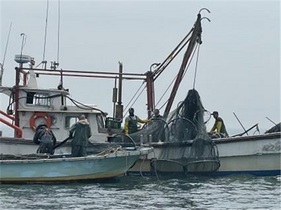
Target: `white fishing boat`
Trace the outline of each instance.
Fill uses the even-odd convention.
[[[281,148],[281,135],[279,131],[275,133],[272,133],[246,136],[215,139],[212,140],[216,146],[213,148],[216,150],[217,154],[216,158],[205,158],[201,156],[201,158],[195,159],[191,157],[184,157],[185,154],[191,154],[192,146],[193,141],[178,143],[179,144],[158,142],[159,143],[149,144],[154,147],[154,152],[153,156],[147,158],[153,160],[150,164],[152,168],[151,171],[154,171],[158,173],[177,173],[192,174],[196,173],[208,175],[219,175],[242,174],[260,175],[264,176],[269,175],[269,176],[280,175],[281,155],[280,156]],[[154,160],[154,156],[159,157]]]
[[[280,147],[281,141],[280,130],[275,132],[263,134],[231,137],[218,139],[211,139],[207,134],[205,125],[206,119],[210,117],[210,113],[206,111],[201,103],[199,94],[193,89],[188,91],[187,97],[181,102],[175,110],[170,111],[178,88],[188,68],[187,67],[198,45],[202,44],[201,37],[202,30],[201,25],[202,18],[200,12],[193,27],[180,43],[162,63],[154,65],[154,69],[142,74],[123,73],[121,64],[117,73],[109,72],[101,72],[65,70],[57,70],[55,65],[52,69],[43,68],[43,69],[34,68],[34,60],[28,56],[19,55],[14,59],[20,64],[16,69],[16,83],[14,87],[8,87],[0,86],[0,92],[9,95],[11,100],[7,111],[1,111],[0,121],[14,129],[14,137],[0,137],[0,154],[27,154],[34,153],[38,146],[34,144],[32,140],[36,126],[44,122],[53,131],[60,143],[68,136],[70,125],[75,122],[80,114],[86,115],[91,126],[92,134],[89,145],[102,145],[119,144],[125,146],[131,146],[142,145],[153,146],[154,152],[139,160],[128,172],[139,173],[141,168],[142,173],[200,173],[218,175],[241,173],[260,175],[277,175],[281,173],[280,161],[281,157],[281,151]],[[147,90],[147,103],[148,117],[151,117],[151,110],[155,110],[154,82],[178,54],[187,44],[187,48],[182,63],[169,98],[166,105],[162,120],[153,119],[138,132],[128,135],[124,135],[121,128],[121,124],[123,120],[122,89],[122,81],[136,79],[145,81]],[[114,86],[114,110],[113,117],[107,117],[104,111],[98,107],[82,104],[70,97],[70,91],[63,86],[63,79],[72,76],[79,78],[89,77],[93,78],[118,79],[118,88]],[[37,76],[57,76],[61,78],[59,87],[51,89],[37,88]],[[70,151],[70,144],[67,142],[55,150],[55,154],[63,154]],[[27,64],[31,65],[25,68]]]
[[[134,150],[126,150],[121,147],[115,147],[98,154],[89,155],[84,157],[71,157],[71,155],[53,155],[41,154],[19,155],[1,155],[0,164],[0,183],[25,183],[48,182],[60,182],[81,181],[85,181],[101,179],[106,179],[124,175],[128,170],[141,156],[145,156],[153,150],[149,148],[137,148]]]

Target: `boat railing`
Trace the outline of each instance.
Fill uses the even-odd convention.
[[[1,122],[14,129],[18,137],[21,138],[22,136],[22,129],[19,127],[13,124],[14,120],[15,120],[14,116],[12,116],[6,113],[1,110],[0,109],[0,114],[5,116],[5,117],[10,119],[11,120],[13,121],[11,122],[10,122],[6,120],[0,116],[0,122]]]
[[[249,135],[248,134],[248,132],[253,129],[256,128],[256,131],[260,132],[259,131],[258,123],[254,125],[248,129],[243,132],[232,136],[232,137],[243,136],[245,134]]]

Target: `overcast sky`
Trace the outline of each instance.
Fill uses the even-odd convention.
[[[144,73],[149,70],[151,63],[162,62],[190,30],[195,22],[197,14],[201,8],[208,8],[212,13],[202,12],[202,16],[208,17],[212,22],[202,21],[203,33],[202,37],[203,43],[200,48],[195,87],[199,92],[204,108],[211,112],[217,109],[229,129],[236,129],[243,131],[233,112],[237,115],[246,129],[258,122],[262,131],[274,126],[266,117],[277,123],[280,122],[280,1],[265,0],[261,1],[200,1],[196,0],[184,1],[87,1],[68,1],[60,0],[59,64],[62,69],[102,71],[118,71],[118,61],[123,63],[124,72]],[[3,86],[10,86],[14,84],[15,66],[14,55],[20,53],[22,38],[20,34],[25,32],[27,39],[22,53],[34,57],[37,64],[41,62],[43,57],[44,35],[46,16],[47,0],[22,1],[1,0],[1,55],[0,60],[2,64],[10,25],[12,23],[11,33],[8,45],[4,66]],[[112,114],[112,89],[115,81],[65,78],[64,87],[70,89],[71,97],[83,103],[94,104],[108,113]],[[49,5],[46,52],[46,61],[57,61],[58,37],[58,1],[50,0]],[[180,54],[177,58],[156,81],[156,103],[179,69],[184,55]],[[195,65],[195,59],[187,72],[175,100],[175,105],[186,97],[188,90],[193,88]],[[124,82],[123,96],[123,103],[125,107],[140,86],[141,82],[131,82]],[[145,91],[140,99],[133,106],[137,115],[142,118],[146,118]],[[47,88],[56,87],[59,83],[59,78],[52,79],[41,76],[39,86]],[[8,97],[1,96],[1,108],[6,110]],[[208,125],[209,128],[213,123],[213,118]],[[167,98],[171,90],[168,90]]]

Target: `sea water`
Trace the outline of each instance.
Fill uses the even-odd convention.
[[[200,177],[196,176],[180,177],[165,177],[157,176],[153,177],[133,176],[117,177],[106,181],[60,184],[26,184],[22,185],[0,184],[0,210],[17,209],[33,209],[40,210],[71,209],[75,210],[94,209],[146,209],[150,210],[157,209],[167,209],[176,210],[180,209],[213,210],[241,209],[248,210],[252,209],[271,210],[277,210],[281,209],[281,187],[280,189],[281,176],[275,176],[261,177],[246,175],[241,175],[218,177]]]

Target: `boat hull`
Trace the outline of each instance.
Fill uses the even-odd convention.
[[[234,137],[214,140],[217,146],[219,154],[219,166],[218,170],[212,172],[208,171],[203,172],[203,174],[214,175],[244,174],[261,175],[281,175],[281,132],[276,133],[266,134],[261,135],[238,137]],[[140,174],[140,172],[148,175],[158,173],[190,173],[186,168],[188,160],[181,158],[179,151],[185,149],[188,154],[192,144],[190,142],[180,143],[167,143],[159,142],[150,144],[154,148],[154,152],[149,154],[146,159],[141,159],[136,162],[136,164],[127,172],[133,174]],[[2,140],[0,139],[0,149],[2,154],[26,154],[31,151],[36,151],[38,146],[29,142],[24,144],[24,140],[15,140],[8,139]],[[158,163],[158,168],[153,167],[153,162],[160,159],[160,154],[167,150],[168,148],[174,155],[173,161],[161,161],[161,169]],[[67,145],[58,149],[55,153],[62,154],[71,149]]]
[[[104,179],[111,178],[125,174],[130,167],[138,160],[141,155],[146,155],[149,151],[149,149],[141,149],[143,150],[131,151],[118,151],[120,152],[104,155],[98,155],[100,156],[93,155],[85,157],[69,157],[36,159],[14,160],[0,160],[0,183],[21,183],[30,182],[34,183],[41,182],[64,182],[88,180]]]
[[[269,134],[261,135],[230,138],[214,140],[217,146],[219,154],[219,168],[215,170],[188,171],[189,160],[181,157],[181,153],[178,151],[187,150],[184,152],[188,153],[192,144],[187,142],[180,144],[167,144],[163,143],[153,144],[154,149],[154,153],[149,155],[147,163],[141,163],[134,165],[137,167],[142,164],[143,173],[160,173],[158,174],[179,173],[192,174],[196,173],[212,175],[246,174],[259,175],[281,175],[281,137],[280,133]],[[169,153],[175,156],[169,160],[162,160],[157,163],[157,160],[165,150],[169,150]],[[200,163],[201,168],[207,168],[205,162]],[[130,171],[133,173],[137,169],[133,167]],[[151,164],[151,160],[155,161],[156,157],[156,164]]]
[[[281,175],[281,139],[280,133],[273,133],[271,134],[259,135],[255,137],[251,136],[239,137],[230,139],[226,139],[222,141],[218,140],[217,141],[218,148],[220,152],[220,158],[221,166],[217,172],[222,174],[239,173],[249,173],[255,175]]]

